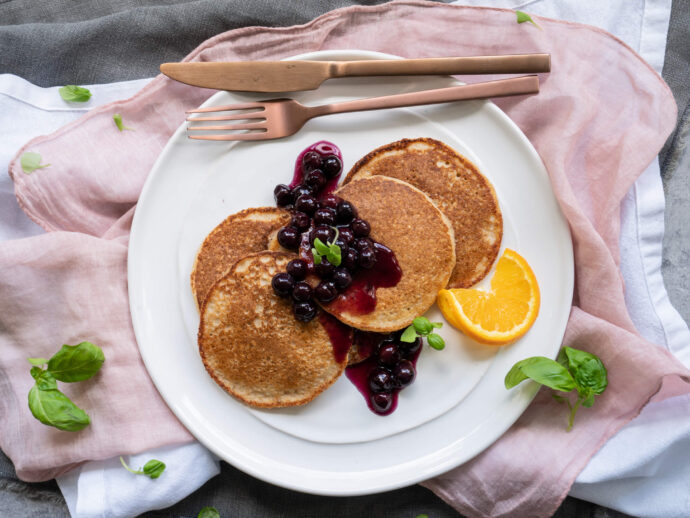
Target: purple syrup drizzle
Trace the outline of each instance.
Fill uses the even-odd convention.
[[[368,270],[362,269],[357,271],[350,286],[329,305],[339,312],[347,312],[354,315],[361,315],[370,313],[375,310],[377,301],[376,296],[376,288],[395,287],[402,277],[402,271],[393,251],[379,243],[374,243],[376,262],[373,268]]]
[[[303,183],[304,178],[304,174],[301,167],[303,158],[305,154],[311,151],[315,151],[323,157],[330,155],[335,155],[343,163],[343,158],[340,149],[334,144],[330,142],[322,140],[304,149],[297,157],[294,168],[293,178],[289,186],[291,189]],[[319,197],[332,193],[336,188],[342,174],[342,170],[338,175],[328,180],[326,184],[320,192]]]
[[[371,402],[371,397],[373,393],[370,388],[368,380],[370,372],[378,365],[377,355],[373,354],[365,360],[359,363],[346,367],[345,374],[348,378],[363,396],[370,410],[378,415],[386,416],[390,414],[397,408],[398,400],[398,396],[401,389],[395,388],[391,391],[392,395],[392,402],[391,406],[386,412],[382,413],[378,412],[373,406]],[[406,359],[410,360],[415,368],[422,349],[421,346],[416,352]],[[377,335],[381,337],[376,347],[380,345],[386,335]],[[375,333],[361,333],[364,335],[375,335]],[[372,340],[372,337],[364,337],[365,340]],[[357,339],[357,335],[355,335],[355,340]]]

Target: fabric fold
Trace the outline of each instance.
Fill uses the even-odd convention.
[[[467,516],[550,516],[588,459],[616,431],[638,413],[653,396],[660,399],[688,391],[688,371],[668,353],[639,337],[626,311],[619,265],[620,202],[632,184],[656,155],[675,124],[675,105],[669,89],[650,67],[626,45],[599,29],[540,18],[541,31],[528,24],[517,25],[513,11],[442,5],[410,0],[373,7],[356,7],[333,11],[303,26],[272,29],[253,27],[227,32],[204,42],[186,60],[277,59],[311,50],[359,48],[411,57],[538,52],[550,52],[554,66],[550,75],[543,75],[539,96],[499,100],[498,104],[519,126],[540,153],[573,236],[576,268],[575,302],[564,342],[600,355],[609,369],[611,385],[593,408],[582,412],[572,433],[565,433],[563,408],[542,391],[518,422],[497,442],[472,461],[425,484]],[[212,92],[181,85],[160,75],[132,99],[102,106],[51,135],[32,140],[18,154],[10,168],[18,200],[27,215],[51,233],[45,236],[0,245],[0,298],[6,306],[0,312],[0,342],[14,353],[0,360],[0,390],[3,415],[13,416],[0,422],[0,444],[26,480],[48,479],[77,463],[190,439],[161,401],[142,367],[133,337],[126,298],[126,244],[130,216],[149,169],[188,109],[198,106]],[[95,426],[79,437],[41,427],[20,404],[31,383],[24,357],[48,353],[81,333],[93,334],[111,360],[100,376],[114,379],[86,387],[74,399],[93,398],[94,414],[109,403],[98,400],[97,388],[107,386],[109,394],[125,386],[121,405],[109,408],[114,420],[108,428]],[[21,170],[18,157],[25,151],[38,151],[52,167],[26,175]],[[162,425],[155,436],[138,432],[151,414],[142,415],[138,406],[142,400],[152,407]],[[135,131],[118,134],[111,118],[116,111]],[[42,455],[21,442],[28,439],[55,446]],[[128,380],[115,377],[120,362],[129,368]],[[59,286],[57,299],[39,295]],[[26,330],[37,319],[45,319],[46,325]],[[61,299],[70,310],[52,311]],[[88,286],[94,287],[94,300],[84,295]],[[22,270],[21,259],[30,261],[26,270]]]

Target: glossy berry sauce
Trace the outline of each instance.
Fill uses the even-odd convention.
[[[343,361],[347,358],[350,348],[353,342],[353,328],[344,324],[326,312],[322,311],[318,317],[320,323],[324,328],[329,336],[333,349],[335,359],[339,363]]]
[[[333,155],[339,158],[342,164],[342,154],[339,148],[335,144],[323,140],[311,145],[303,150],[298,156],[295,162],[293,177],[289,187],[292,189],[303,183],[305,178],[305,174],[302,165],[303,158],[308,152],[315,151],[323,156]],[[333,192],[336,188],[342,174],[342,170],[338,175],[328,180],[323,188],[320,190],[319,195],[322,196]]]
[[[379,243],[374,243],[376,262],[372,269],[358,271],[350,286],[332,302],[331,306],[341,312],[346,312],[356,315],[368,314],[375,310],[377,301],[376,296],[376,288],[395,287],[402,277],[402,271],[392,250]]]
[[[390,407],[382,411],[372,402],[376,394],[372,389],[370,385],[370,376],[373,370],[379,368],[379,359],[375,351],[365,361],[349,366],[345,369],[345,374],[348,378],[363,396],[370,410],[375,413],[383,416],[391,414],[397,407],[399,392],[405,387],[394,386],[389,390],[391,402]],[[364,340],[369,342],[368,346],[377,349],[383,344],[385,335],[374,333],[360,333],[358,337],[355,331],[355,340]],[[422,348],[420,347],[409,354],[403,353],[405,359],[411,362],[413,367],[416,369],[416,364]]]

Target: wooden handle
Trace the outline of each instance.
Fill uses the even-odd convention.
[[[443,75],[478,74],[540,73],[550,71],[550,54],[523,54],[518,55],[483,56],[438,58],[409,59],[401,60],[378,60],[339,62],[330,62],[332,77],[390,75]]]
[[[479,99],[539,93],[539,78],[535,75],[521,77],[470,84],[452,87],[380,97],[350,101],[319,106],[309,107],[309,117],[311,118],[329,114],[412,106],[442,103],[462,100]]]

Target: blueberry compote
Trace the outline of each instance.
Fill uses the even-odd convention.
[[[348,366],[345,371],[346,375],[364,397],[370,409],[375,413],[381,415],[387,415],[393,412],[397,406],[398,392],[412,383],[416,376],[416,363],[420,353],[422,345],[421,338],[417,338],[413,343],[400,342],[401,331],[388,335],[355,331],[353,339],[353,347],[358,347],[364,356],[367,348],[373,352],[365,361]]]
[[[281,184],[275,187],[274,194],[277,205],[293,211],[290,223],[278,231],[277,238],[281,247],[299,252],[299,258],[288,264],[288,271],[275,275],[273,285],[276,295],[293,299],[293,312],[297,320],[308,322],[317,315],[316,302],[355,314],[366,314],[374,311],[376,304],[376,288],[381,287],[393,287],[399,282],[402,272],[393,252],[382,244],[374,242],[370,237],[371,228],[368,222],[358,216],[356,206],[332,194],[342,173],[342,153],[333,143],[320,141],[303,150],[297,157],[292,181],[289,185]],[[315,265],[313,253],[316,239],[325,244],[336,245],[340,253],[339,261],[323,255]]]

